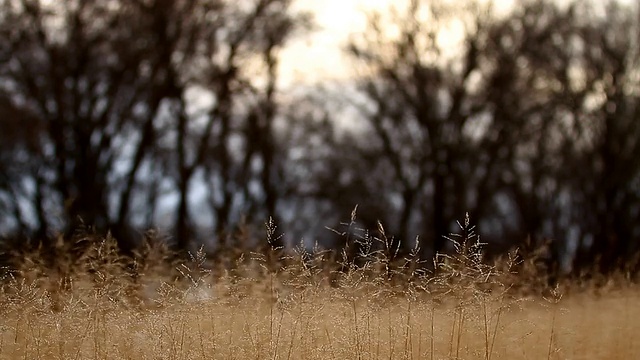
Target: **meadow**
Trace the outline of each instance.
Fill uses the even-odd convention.
[[[134,256],[121,256],[112,238],[88,235],[70,245],[61,241],[53,255],[35,251],[12,256],[15,261],[5,268],[0,298],[0,358],[5,359],[627,359],[640,358],[640,345],[635,339],[640,330],[640,292],[624,274],[603,278],[561,280],[551,286],[537,268],[535,259],[526,259],[514,252],[492,260],[483,259],[481,243],[468,224],[461,225],[463,235],[451,238],[456,250],[431,266],[417,261],[410,253],[400,257],[380,227],[380,236],[367,238],[356,258],[317,249],[277,250],[228,254],[214,262],[204,251],[193,252],[186,261],[173,256],[165,247],[152,243]]]

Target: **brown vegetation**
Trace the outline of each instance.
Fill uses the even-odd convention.
[[[117,254],[114,239],[87,235],[81,238],[92,243],[64,259],[58,259],[53,270],[39,254],[22,254],[5,272],[0,298],[2,313],[0,343],[0,358],[15,359],[369,359],[535,359],[593,358],[626,359],[640,356],[640,347],[632,340],[639,329],[638,290],[623,278],[610,277],[606,283],[561,283],[553,288],[532,280],[541,275],[530,258],[520,262],[515,255],[489,263],[482,260],[481,244],[467,220],[461,227],[460,236],[452,236],[458,252],[441,258],[434,271],[428,271],[408,257],[389,259],[385,247],[360,255],[360,264],[335,264],[330,253],[317,250],[310,254],[303,250],[276,258],[257,254],[238,254],[229,268],[207,261],[204,252],[193,253],[189,261],[172,261],[166,248],[149,245],[147,251],[125,258]],[[383,227],[370,241],[386,242]]]

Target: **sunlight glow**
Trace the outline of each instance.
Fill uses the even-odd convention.
[[[392,6],[399,8],[407,5],[409,0],[326,0],[322,1],[312,0],[298,0],[293,6],[296,11],[305,11],[313,13],[316,23],[316,27],[311,34],[295,40],[282,52],[281,65],[282,85],[286,86],[299,83],[312,84],[321,81],[342,80],[351,77],[354,72],[351,64],[343,51],[351,35],[366,30],[367,24],[367,13],[374,11],[380,11],[384,14]],[[462,39],[463,28],[457,23],[442,32],[437,41],[453,46]],[[497,14],[504,13],[513,6],[514,0],[494,0],[493,5]],[[455,0],[441,0],[446,3]]]

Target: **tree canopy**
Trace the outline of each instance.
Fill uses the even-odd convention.
[[[84,225],[113,234],[123,249],[134,249],[145,229],[164,228],[176,249],[186,250],[203,240],[218,249],[241,246],[232,233],[240,226],[258,226],[271,217],[288,235],[274,238],[276,248],[303,237],[334,247],[352,246],[353,236],[335,240],[324,227],[337,227],[358,206],[351,223],[374,232],[382,222],[403,251],[410,251],[419,240],[423,259],[448,249],[445,237],[468,211],[485,240],[498,252],[516,245],[526,249],[547,245],[549,271],[611,271],[623,268],[637,272],[640,230],[640,80],[639,7],[613,1],[595,3],[530,0],[517,3],[506,13],[496,11],[492,2],[411,0],[388,11],[369,14],[368,30],[352,36],[344,51],[353,62],[354,78],[323,88],[281,88],[280,52],[294,37],[304,37],[312,22],[309,15],[294,11],[290,0],[146,0],[76,1],[0,0],[0,232],[8,238],[48,243],[60,233],[69,235]]]

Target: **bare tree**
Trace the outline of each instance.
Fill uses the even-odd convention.
[[[368,148],[362,158],[372,170],[384,165],[374,176],[394,179],[389,190],[398,196],[393,207],[399,214],[397,221],[389,217],[397,234],[406,242],[410,232],[426,234],[435,251],[443,250],[443,238],[457,214],[469,209],[488,233],[501,229],[498,234],[517,242],[531,237],[534,246],[543,244],[543,238],[555,238],[549,264],[557,269],[561,260],[571,257],[571,243],[583,239],[581,248],[589,250],[578,263],[591,263],[600,258],[602,270],[638,252],[631,241],[638,231],[632,220],[637,210],[637,191],[632,190],[639,173],[634,155],[638,149],[638,123],[635,119],[637,78],[634,69],[637,59],[637,11],[613,1],[600,9],[575,3],[557,4],[551,1],[535,0],[519,4],[506,16],[494,16],[491,8],[472,2],[462,7],[427,1],[412,1],[407,8],[393,12],[390,18],[375,13],[371,18],[369,31],[352,42],[349,51],[364,68],[360,92],[367,100],[360,104],[367,125]],[[446,45],[452,42],[442,40],[447,27],[464,29],[464,35],[452,52]],[[586,244],[592,238],[594,246]]]
[[[640,61],[638,8],[611,1],[606,3],[604,15],[595,8],[588,8],[584,10],[589,21],[578,22],[579,30],[578,41],[582,44],[577,59],[582,70],[582,91],[586,94],[579,104],[579,117],[575,123],[571,150],[576,166],[571,168],[574,172],[566,177],[575,190],[576,206],[576,216],[582,219],[580,251],[575,266],[583,269],[593,264],[601,271],[610,272],[628,264],[634,265],[637,273],[639,247],[636,240],[640,234],[637,218],[640,200],[637,185],[640,178],[640,162],[637,156],[640,150],[640,106],[638,68]]]
[[[8,55],[0,65],[4,85],[2,97],[21,113],[37,118],[40,123],[40,145],[26,161],[31,163],[29,176],[36,185],[33,205],[39,221],[39,234],[49,233],[50,214],[69,221],[66,228],[72,231],[79,220],[101,229],[107,229],[110,224],[110,189],[121,180],[113,171],[119,160],[128,156],[127,148],[133,148],[138,157],[142,157],[148,148],[153,145],[153,121],[168,90],[164,80],[170,60],[165,43],[152,16],[134,2],[117,8],[101,2],[87,2],[43,3],[25,0],[3,2],[2,40]],[[125,180],[127,184],[121,199],[126,202],[133,180]],[[139,160],[127,173],[129,179],[135,178]],[[136,35],[136,41],[131,40],[132,33]]]
[[[493,186],[494,174],[487,169],[500,159],[501,140],[499,128],[493,127],[488,131],[476,128],[491,109],[483,96],[485,89],[478,86],[478,77],[482,75],[483,47],[487,37],[490,18],[489,10],[476,7],[472,9],[458,8],[427,1],[411,1],[407,8],[395,11],[390,19],[375,15],[371,17],[369,32],[352,42],[349,52],[367,68],[363,72],[369,75],[361,81],[361,91],[368,100],[361,107],[370,130],[367,135],[373,139],[378,156],[369,156],[374,161],[384,162],[386,171],[378,175],[393,178],[392,192],[396,194],[399,216],[392,227],[401,240],[407,242],[412,234],[422,233],[435,252],[444,250],[444,238],[457,212],[464,213],[463,207],[473,207],[476,213],[481,209],[469,202],[473,193],[481,202],[487,188]],[[441,38],[442,29],[453,25],[462,25],[464,35],[455,54],[447,53],[447,46]],[[483,143],[484,155],[477,154],[479,141]],[[471,191],[465,187],[475,181],[477,187]]]
[[[176,219],[176,235],[179,248],[184,248],[192,236],[189,206],[190,185],[199,170],[207,187],[207,202],[213,215],[214,231],[219,235],[239,220],[241,214],[262,217],[261,222],[269,216],[277,217],[277,201],[280,196],[277,181],[278,156],[273,123],[277,115],[277,81],[278,51],[300,24],[304,24],[304,18],[295,18],[287,13],[289,0],[258,0],[242,6],[220,3],[213,20],[199,25],[199,19],[185,20],[184,25],[190,27],[188,39],[194,43],[187,66],[175,73],[181,75],[178,81],[182,94],[171,110],[177,120],[175,127],[170,133],[176,140],[175,162],[176,172],[175,179],[179,197]],[[213,98],[213,103],[192,114],[188,112],[188,103],[185,95],[189,88],[196,88]]]
[[[34,0],[8,0],[0,3],[2,14],[0,18],[0,96],[5,124],[33,119],[32,134],[21,134],[23,149],[11,145],[3,156],[23,155],[26,164],[15,177],[2,182],[4,209],[12,213],[22,229],[35,216],[39,235],[46,236],[57,230],[73,231],[83,223],[103,231],[110,229],[125,246],[132,241],[130,227],[141,225],[141,214],[157,206],[159,181],[148,176],[174,180],[178,201],[175,224],[178,248],[186,248],[193,235],[189,200],[195,175],[200,172],[199,182],[208,184],[214,220],[218,231],[230,225],[238,213],[258,208],[260,216],[276,215],[278,193],[276,168],[280,166],[273,125],[278,113],[277,84],[278,50],[305,19],[290,14],[288,0],[258,0],[240,3],[220,0],[148,1],[105,2],[97,1],[42,2]],[[260,190],[250,198],[239,196],[250,186],[250,182],[259,182]],[[136,208],[133,203],[140,197],[149,199]],[[206,107],[197,104],[206,98],[212,99]],[[256,170],[255,157],[261,158],[262,166]]]

